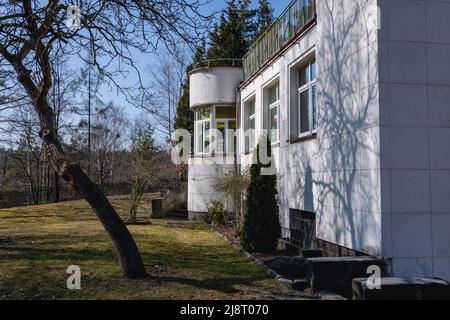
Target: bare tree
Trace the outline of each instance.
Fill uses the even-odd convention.
[[[174,126],[176,109],[183,90],[183,84],[185,76],[186,62],[186,58],[184,50],[180,49],[172,55],[167,54],[167,52],[162,51],[159,56],[160,57],[157,65],[149,68],[152,75],[150,85],[151,98],[143,102],[143,108],[151,113],[154,117],[154,122],[156,134],[163,135],[163,139],[168,141],[172,135]]]
[[[65,24],[69,1],[50,0],[44,4],[39,1],[25,0],[10,0],[0,3],[0,65],[7,64],[16,75],[18,81],[25,91],[39,117],[40,127],[39,135],[42,139],[45,152],[55,171],[75,189],[90,205],[112,240],[125,276],[129,278],[139,278],[147,275],[141,256],[133,238],[121,219],[99,187],[83,172],[80,166],[69,159],[64,151],[55,126],[54,110],[49,103],[48,96],[53,84],[51,53],[59,49],[65,53],[73,52],[78,53],[79,58],[86,60],[82,53],[89,49],[92,54],[92,59],[88,59],[119,91],[131,97],[127,88],[121,87],[116,80],[117,72],[124,72],[122,65],[127,65],[139,74],[131,55],[131,51],[153,52],[160,42],[172,47],[181,39],[192,46],[195,33],[205,24],[199,8],[202,4],[201,0],[177,0],[169,1],[135,0],[128,1],[112,0],[82,1],[80,7],[82,14],[82,29],[66,28]],[[139,75],[139,85],[143,84]],[[111,70],[112,65],[118,66]],[[78,26],[74,24],[68,26]]]
[[[159,179],[165,171],[163,167],[162,159],[161,155],[162,151],[156,146],[153,136],[154,130],[149,122],[141,119],[135,121],[131,134],[131,142],[132,140],[130,166],[128,169],[129,175],[129,179],[132,188],[130,196],[129,207],[129,222],[136,222],[137,212],[138,208],[145,193],[153,186],[155,186]]]
[[[76,75],[75,71],[68,67],[68,58],[62,55],[61,52],[57,52],[52,58],[52,74],[54,82],[50,92],[49,99],[51,105],[54,111],[56,134],[63,142],[65,137],[70,131],[72,116],[77,109],[77,105],[74,94],[79,88],[79,79]],[[59,202],[60,196],[60,178],[57,171],[53,170],[54,196],[53,200],[55,203]]]
[[[95,172],[97,177],[97,182],[101,185],[103,185],[107,179],[115,170],[115,156],[119,151],[125,147],[125,143],[128,121],[127,117],[123,110],[112,103],[109,103],[106,107],[104,112],[96,114],[92,122],[92,153],[96,164],[96,168]]]

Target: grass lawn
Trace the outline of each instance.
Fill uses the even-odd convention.
[[[138,244],[146,266],[152,276],[148,279],[131,281],[123,279],[113,248],[103,228],[84,201],[75,201],[58,204],[24,207],[0,210],[0,299],[290,299],[301,298],[301,294],[286,287],[271,279],[255,264],[231,247],[205,225],[199,223],[181,222],[173,224],[163,220],[154,220],[151,225],[129,226]],[[66,270],[69,265],[77,265],[82,269],[81,290],[67,290],[66,285],[67,275]],[[113,197],[112,202],[119,213],[125,215],[127,206],[126,197]],[[141,217],[149,211],[148,206],[144,205],[139,209]]]

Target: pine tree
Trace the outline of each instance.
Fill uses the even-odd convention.
[[[272,23],[274,19],[273,15],[274,11],[270,4],[268,0],[259,0],[259,8],[257,11],[257,23],[256,21],[258,28],[257,38],[261,35],[269,28]]]
[[[257,160],[250,168],[251,181],[247,191],[247,210],[241,237],[241,244],[244,249],[251,252],[271,253],[275,251],[281,234],[281,228],[279,220],[277,198],[277,180],[276,175],[262,175],[261,170],[264,166],[261,162],[259,156],[260,147],[262,143],[267,143],[268,156],[271,156],[271,147],[270,142],[266,139],[261,139],[258,144],[255,156]]]
[[[210,44],[208,54],[208,59],[212,59],[235,58],[239,59],[243,57],[247,51],[249,46],[253,40],[257,27],[255,21],[256,11],[251,9],[250,8],[250,0],[230,0],[225,11],[220,18],[220,23],[216,23],[213,30],[210,35]]]

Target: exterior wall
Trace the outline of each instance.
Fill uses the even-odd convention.
[[[450,34],[446,32],[450,27],[450,0],[322,0],[317,2],[317,25],[305,34],[294,44],[240,90],[240,115],[245,115],[245,101],[255,98],[256,130],[264,129],[263,95],[264,87],[278,79],[280,86],[280,144],[273,147],[278,171],[280,217],[283,227],[290,228],[289,209],[296,209],[315,212],[317,216],[316,233],[318,238],[348,248],[384,258],[391,262],[391,270],[394,276],[424,276],[450,279]],[[291,129],[293,121],[290,110],[294,108],[298,88],[292,85],[295,71],[311,54],[315,54],[317,65],[317,134],[307,139],[293,140]],[[202,165],[188,169],[194,178],[190,182],[189,211],[205,211],[208,202],[221,196],[212,191],[213,180],[224,168]],[[250,165],[252,156],[244,153],[245,138],[242,134],[239,138],[238,153],[243,168]],[[240,117],[240,129],[246,128],[246,118]],[[381,12],[381,26],[377,21]]]
[[[380,59],[381,134],[383,146],[381,155],[383,190],[383,252],[385,256],[392,259],[392,269],[395,276],[432,276],[450,280],[450,32],[450,0],[378,0],[382,15],[382,26],[379,43]]]
[[[218,105],[235,105],[237,88],[243,78],[243,69],[232,67],[215,67],[211,68],[203,68],[194,70],[190,75],[190,106],[192,109],[207,105],[211,106]],[[195,157],[191,159],[188,165],[188,209],[190,216],[195,220],[199,218],[206,212],[210,201],[215,200],[222,200],[225,205],[229,205],[223,198],[223,196],[214,191],[214,187],[219,177],[235,169],[235,161],[234,156],[227,156],[221,164],[215,163],[214,159],[210,158],[206,157]],[[211,123],[216,123],[212,116]]]
[[[236,102],[236,91],[238,86],[243,79],[243,68],[225,67],[215,67],[213,68],[203,68],[194,70],[190,75],[190,107],[193,108],[206,105],[215,104],[229,104],[234,105]]]
[[[223,201],[225,205],[230,205],[224,200],[224,196],[215,192],[214,187],[217,182],[218,177],[228,173],[235,169],[234,160],[234,156],[230,156],[226,161],[225,164],[216,164],[211,159],[205,158],[191,158],[188,167],[188,174],[189,178],[188,187],[188,212],[191,214],[206,213],[208,205],[212,200],[219,200]]]
[[[316,234],[319,238],[346,247],[378,256],[382,256],[381,221],[381,179],[379,125],[377,18],[376,1],[322,0],[317,3],[317,26],[306,34],[264,71],[241,89],[242,102],[240,114],[244,114],[245,100],[255,95],[256,105],[257,130],[263,127],[262,101],[263,87],[279,76],[281,98],[280,115],[280,146],[274,150],[279,174],[279,199],[281,220],[284,227],[289,228],[289,208],[317,212]],[[296,69],[313,51],[316,55],[317,67],[318,104],[317,109],[318,124],[317,137],[289,143],[291,120],[290,112],[297,95],[297,87],[291,86],[291,78]],[[251,155],[245,155],[240,148],[244,166],[249,164]],[[244,127],[244,118],[240,127]],[[241,146],[245,143],[241,137]]]

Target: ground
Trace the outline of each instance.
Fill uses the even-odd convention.
[[[135,225],[129,227],[141,251],[146,267],[151,275],[150,279],[129,281],[122,278],[113,248],[102,227],[84,201],[76,201],[58,204],[24,207],[0,210],[0,299],[293,299],[302,298],[301,293],[292,290],[267,276],[258,266],[230,246],[206,225],[198,223],[153,220],[151,225]],[[81,290],[67,290],[66,285],[67,276],[66,271],[69,265],[78,265],[81,269]],[[115,197],[111,200],[119,213],[125,217],[127,202],[125,197]],[[140,207],[140,217],[145,217],[149,210],[147,204]]]

